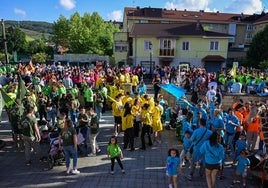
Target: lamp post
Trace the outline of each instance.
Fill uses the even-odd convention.
[[[149,46],[150,60],[150,75],[151,79],[153,77],[152,74],[153,76],[152,63],[152,59],[153,47],[152,42],[149,42]]]
[[[6,66],[9,62],[7,48],[7,44],[5,30],[4,20],[2,19],[1,18],[2,30],[2,35],[4,46],[5,54]]]

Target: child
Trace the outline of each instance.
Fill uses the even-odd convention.
[[[168,152],[168,156],[166,161],[167,163],[166,173],[168,177],[169,188],[173,188],[172,183],[174,186],[174,188],[177,188],[177,179],[180,163],[179,155],[179,151],[177,149],[171,148]]]
[[[237,184],[237,180],[238,176],[242,175],[243,181],[243,187],[246,187],[246,181],[247,173],[247,169],[249,169],[250,165],[250,160],[247,158],[248,152],[246,149],[243,149],[241,152],[240,156],[237,157],[236,161],[238,161],[238,163],[236,169],[235,175],[233,181],[230,186],[233,187],[236,182]]]
[[[247,142],[245,133],[241,133],[241,135],[240,135],[238,140],[236,141],[235,145],[236,151],[235,149],[235,153],[234,162],[236,159],[240,154],[242,150],[247,148],[248,147],[248,143]]]
[[[185,157],[186,159],[186,160],[190,162],[189,159],[190,161],[190,148],[192,144],[192,142],[190,138],[191,136],[191,132],[187,130],[187,132],[186,130],[184,135],[183,142],[183,149],[180,154],[180,158],[181,164],[180,162],[180,167],[183,167],[185,164]]]
[[[109,172],[113,175],[114,174],[114,170],[115,160],[116,159],[121,169],[121,171],[124,175],[125,171],[123,167],[123,163],[122,165],[121,159],[123,159],[123,154],[120,147],[117,142],[117,138],[114,136],[113,135],[110,139],[109,143],[107,147],[108,157],[109,158],[111,159],[111,172]]]

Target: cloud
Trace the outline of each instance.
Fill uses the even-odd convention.
[[[116,10],[112,12],[107,15],[108,19],[114,21],[114,20],[117,21],[122,21],[123,17],[123,14],[121,10]]]
[[[14,8],[14,13],[20,15],[24,17],[26,16],[26,12],[25,11],[20,9]]]
[[[208,6],[211,0],[174,0],[172,1],[166,2],[165,7],[165,8],[170,9],[176,9],[174,8],[181,10],[185,9],[188,10],[192,10],[196,11],[203,10],[207,11],[209,10]]]
[[[75,8],[76,4],[76,1],[74,0],[60,0],[59,2],[62,7],[66,10],[70,10],[74,8]]]
[[[226,12],[230,12],[239,13],[244,12],[242,13],[249,14],[260,13],[263,9],[264,8],[261,0],[233,0],[232,3],[227,6],[224,10]]]
[[[174,9],[183,10],[183,9],[196,11],[203,10],[207,12],[211,11],[212,12],[218,11],[219,10],[222,12],[236,13],[240,13],[242,12],[246,14],[260,13],[263,9],[264,4],[261,2],[265,0],[236,0],[226,1],[222,2],[214,0],[173,0],[166,2],[165,7],[165,8],[170,9]],[[219,6],[217,7],[211,7],[211,5],[214,6]]]

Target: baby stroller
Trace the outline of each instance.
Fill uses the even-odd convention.
[[[50,149],[49,147],[48,158],[48,165],[49,169],[51,169],[56,165],[62,165],[63,161],[64,163],[65,158],[63,150],[60,150],[59,147],[59,139],[58,141],[59,134],[56,130],[55,132],[51,132],[49,135]]]

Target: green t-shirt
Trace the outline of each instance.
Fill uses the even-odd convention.
[[[119,145],[118,144],[114,145],[115,144],[110,144],[107,146],[107,150],[111,158],[118,157],[116,156],[120,155],[121,151],[121,149]]]
[[[93,97],[93,92],[91,88],[87,88],[84,93],[84,97],[87,103],[88,102],[93,102],[94,96]]]
[[[35,135],[34,128],[33,128],[36,123],[37,125],[37,121],[36,118],[35,118],[32,116],[26,116],[22,117],[21,121],[22,131],[24,136],[30,137],[34,137]]]
[[[63,129],[62,129],[60,134],[63,142],[62,144],[63,146],[67,146],[74,145],[74,141],[73,136],[77,134],[75,129],[73,128],[75,127],[69,127],[67,130],[67,131]]]

